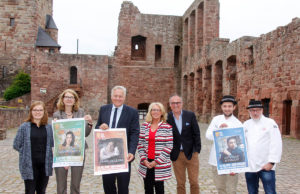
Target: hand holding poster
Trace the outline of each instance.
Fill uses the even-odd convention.
[[[83,164],[85,144],[85,120],[82,118],[77,118],[75,119],[64,119],[53,121],[52,122],[53,133],[54,141],[53,167],[74,166],[82,166]]]
[[[232,128],[226,129],[217,130],[213,132],[214,137],[214,141],[216,152],[217,164],[218,174],[238,173],[247,171],[248,167],[248,162],[246,144],[244,132],[243,128]]]
[[[110,129],[106,130],[96,129],[94,131],[94,175],[99,175],[115,173],[124,172],[128,172],[127,152],[127,145],[126,128],[117,128],[115,129]]]

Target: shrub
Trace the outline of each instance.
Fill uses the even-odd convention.
[[[30,92],[31,88],[30,79],[30,75],[21,71],[14,77],[12,85],[5,89],[4,96],[3,96],[5,100],[10,100],[14,98],[18,97]]]

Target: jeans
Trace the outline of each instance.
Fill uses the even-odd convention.
[[[258,192],[259,184],[259,180],[260,178],[263,184],[264,190],[266,194],[276,194],[275,177],[275,171],[273,170],[268,171],[264,170],[262,170],[258,172],[246,172],[245,174],[248,192],[250,194],[257,194]]]

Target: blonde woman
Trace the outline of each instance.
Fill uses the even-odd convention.
[[[19,128],[13,143],[13,148],[19,152],[19,169],[23,180],[25,185],[25,194],[33,194],[36,192],[39,194],[45,194],[49,178],[52,174],[52,168],[53,156],[52,152],[53,142],[53,134],[51,125],[47,124],[48,120],[48,115],[43,102],[39,101],[36,101],[31,104],[29,115],[25,121]]]
[[[171,166],[170,153],[173,147],[173,138],[172,127],[166,123],[166,114],[164,106],[160,102],[155,102],[150,104],[146,117],[146,121],[141,125],[138,147],[138,151],[140,158],[140,162],[138,172],[144,179],[144,188],[146,194],[153,194],[155,189],[155,194],[164,194],[164,180],[171,178]]]
[[[92,119],[90,115],[85,115],[83,108],[79,108],[79,98],[77,94],[74,90],[70,89],[65,89],[60,95],[57,103],[57,107],[58,111],[53,114],[53,119],[61,119],[84,118],[86,121],[85,134],[86,138],[90,133],[92,128]],[[71,168],[71,183],[70,188],[71,194],[80,194],[80,184],[84,167],[84,166],[76,166],[56,167],[55,170],[57,186],[57,194],[63,194],[67,193],[67,183],[68,169]],[[85,148],[87,148],[87,143],[85,143]]]

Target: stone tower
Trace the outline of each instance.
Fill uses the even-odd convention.
[[[37,0],[4,0],[0,2],[0,75],[0,95],[2,95],[4,90],[11,82],[12,77],[16,74],[18,70],[22,69],[26,72],[30,72],[30,58],[33,53],[41,51],[45,52],[59,52],[60,47],[57,43],[57,28],[52,18],[53,0],[35,1]]]

